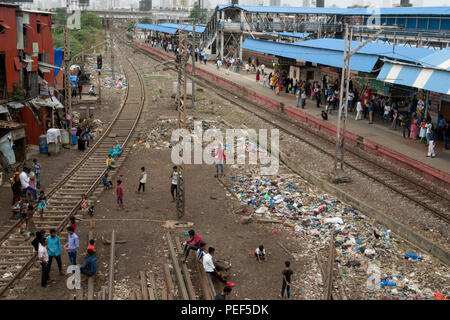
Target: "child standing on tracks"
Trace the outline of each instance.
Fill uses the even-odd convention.
[[[286,289],[287,297],[288,298],[290,298],[290,287],[292,280],[293,275],[293,271],[290,268],[290,261],[286,261],[285,264],[285,268],[282,273],[283,277],[282,287],[281,292],[281,298],[284,298],[284,293]]]
[[[139,177],[139,183],[138,192],[139,194],[142,186],[142,191],[145,192],[145,186],[147,179],[147,174],[144,167],[141,168],[141,173]]]
[[[44,191],[40,191],[40,193],[38,203],[38,208],[40,215],[41,220],[43,218],[44,210],[46,209],[46,205],[48,204],[46,196]]]
[[[119,208],[119,210],[123,210],[124,209],[123,200],[123,193],[122,182],[121,180],[117,180],[117,185],[116,189],[117,201]]]
[[[26,223],[27,223],[27,212],[29,203],[26,196],[22,195],[21,200],[18,205],[19,211],[19,216],[20,222],[19,227],[20,233],[23,233],[24,232],[23,228],[23,224]]]
[[[89,204],[87,195],[82,195],[81,208],[82,211],[85,212],[88,210]]]
[[[39,188],[40,188],[40,177],[41,165],[38,161],[37,159],[33,159],[32,170],[34,172],[36,180],[36,187]]]

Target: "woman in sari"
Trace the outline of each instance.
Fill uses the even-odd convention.
[[[410,139],[415,140],[417,139],[419,131],[418,122],[418,120],[415,116],[413,120],[412,119],[410,134]]]
[[[110,154],[113,158],[114,157],[121,154],[122,150],[117,140],[116,141],[116,145],[111,148],[110,150]]]

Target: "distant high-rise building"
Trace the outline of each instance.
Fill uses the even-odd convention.
[[[280,6],[281,4],[281,0],[270,0],[270,6]]]
[[[139,10],[142,11],[150,11],[152,8],[152,0],[140,0],[139,5]]]
[[[321,8],[325,7],[325,0],[316,0],[316,7],[321,7]]]
[[[310,1],[308,0],[303,0],[303,7],[309,7],[310,5]]]

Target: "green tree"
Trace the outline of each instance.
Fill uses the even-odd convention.
[[[201,23],[204,21],[202,21],[206,15],[207,9],[203,8],[202,10],[198,5],[194,5],[191,11],[190,12],[190,18],[195,19],[199,22]]]
[[[88,27],[98,29],[102,28],[102,22],[99,16],[92,12],[85,12],[81,17],[81,28],[86,27]]]
[[[405,4],[400,4],[401,7],[413,7],[413,4],[411,3],[403,3]]]

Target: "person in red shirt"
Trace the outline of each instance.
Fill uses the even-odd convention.
[[[117,202],[119,206],[119,209],[122,210],[124,209],[123,200],[123,189],[121,184],[122,182],[121,180],[117,180],[116,194],[117,196]]]
[[[89,251],[87,250],[91,250],[95,253],[96,252],[95,247],[94,245],[95,241],[96,240],[93,239],[89,240],[89,244],[86,250],[87,253]]]
[[[200,243],[204,242],[203,241],[203,238],[200,236],[196,234],[194,230],[189,230],[188,234],[189,232],[190,239],[183,243],[184,245],[184,250],[185,256],[182,262],[185,263],[189,254],[190,250],[194,250],[197,251],[200,247]]]
[[[70,217],[70,221],[69,225],[74,229],[74,231],[79,233],[80,231],[81,230],[77,229],[76,222],[76,220],[74,216],[72,216]]]

